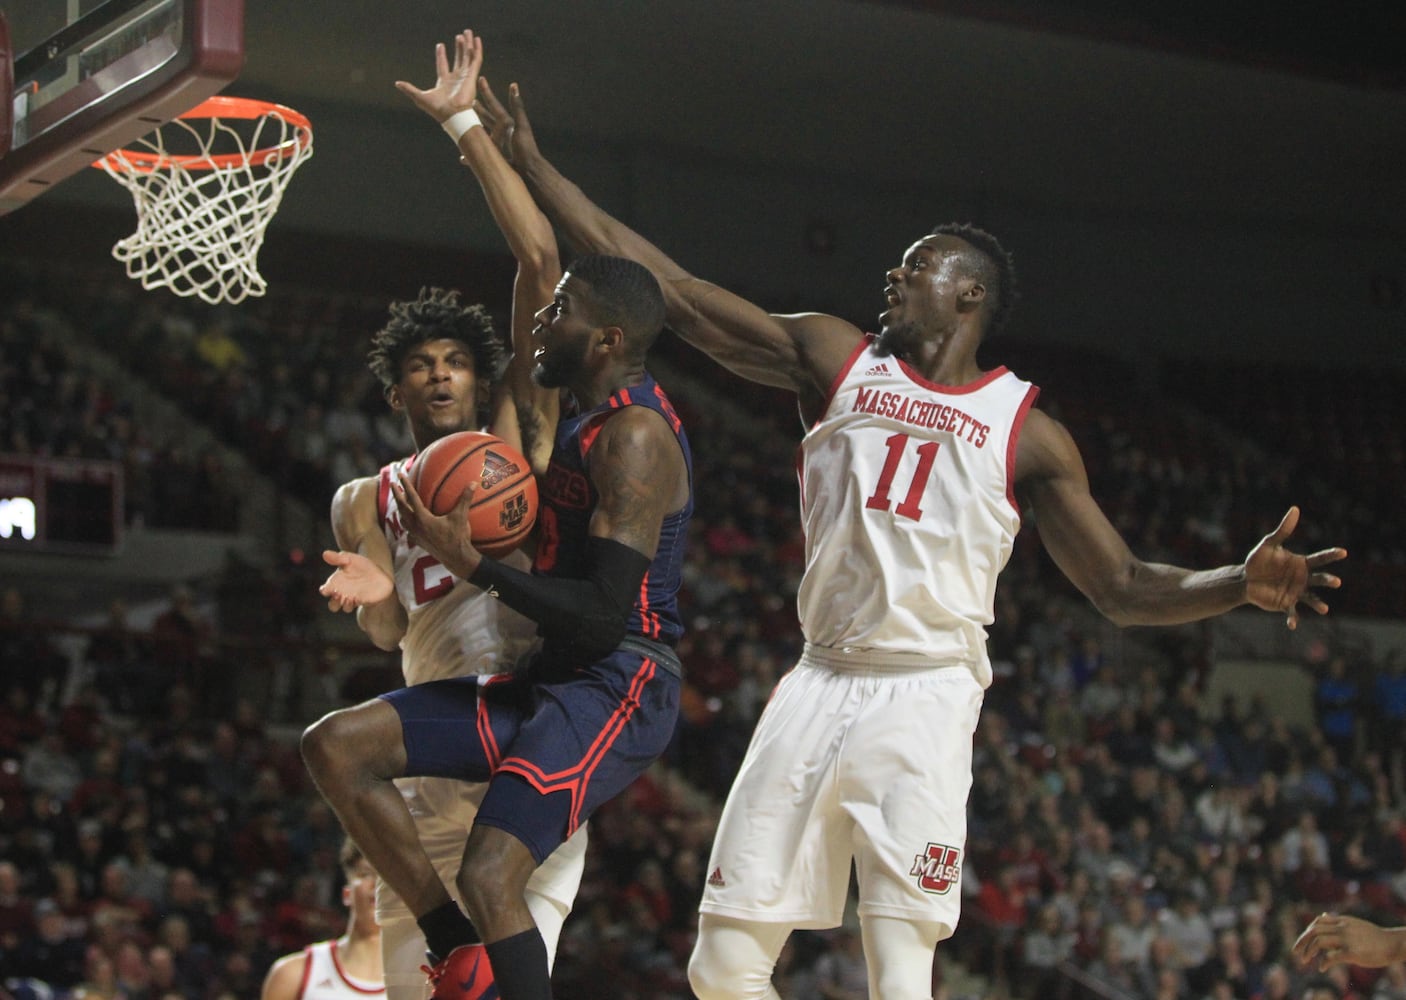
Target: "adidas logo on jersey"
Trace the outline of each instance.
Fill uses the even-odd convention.
[[[726,887],[726,882],[722,875],[720,867],[716,867],[709,876],[707,880],[708,885],[720,888]]]
[[[887,375],[891,373],[885,362],[879,364],[871,367],[864,372],[864,376]]]
[[[335,985],[333,980],[331,977],[327,977],[316,983],[315,988],[321,990],[329,990],[333,989]]]

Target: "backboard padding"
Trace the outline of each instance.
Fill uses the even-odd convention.
[[[13,98],[5,103],[15,116],[6,133],[14,142],[0,163],[0,215],[8,213],[108,153],[131,142],[215,94],[237,78],[244,61],[244,0],[153,0],[142,5],[123,0],[118,23],[105,25],[91,15],[98,26],[78,40],[82,24],[69,25],[46,44],[15,57],[20,71]]]

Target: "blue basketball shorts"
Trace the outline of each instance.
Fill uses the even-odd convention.
[[[550,683],[533,682],[531,671],[445,679],[407,687],[381,696],[399,713],[408,761],[405,776],[431,776],[490,783],[475,821],[502,829],[526,844],[539,865],[601,805],[626,788],[662,754],[672,738],[679,710],[680,681],[678,675],[642,649],[622,648],[563,680]]]

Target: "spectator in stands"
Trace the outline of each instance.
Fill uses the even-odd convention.
[[[1342,760],[1351,760],[1355,752],[1360,711],[1361,690],[1357,680],[1350,670],[1347,657],[1339,652],[1329,657],[1322,677],[1318,678],[1314,688],[1314,704],[1318,731]]]
[[[39,980],[58,990],[70,989],[83,979],[87,945],[82,937],[71,933],[62,912],[54,901],[45,898],[36,904],[34,933],[21,939],[17,946],[0,954],[6,978],[30,978]]]
[[[1172,942],[1176,963],[1193,980],[1197,973],[1212,956],[1214,948],[1214,933],[1208,920],[1198,908],[1196,897],[1188,888],[1176,892],[1171,906],[1161,912],[1159,919],[1160,933]]]
[[[1058,907],[1053,903],[1044,903],[1022,936],[1019,973],[1016,979],[1019,995],[1035,1000],[1056,995],[1059,981],[1058,965],[1072,960],[1076,936],[1065,926]]]

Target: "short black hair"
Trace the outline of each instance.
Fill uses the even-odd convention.
[[[642,358],[663,328],[666,310],[662,289],[650,270],[637,262],[625,258],[603,255],[586,255],[573,261],[566,272],[591,287],[591,297],[585,305],[590,321],[599,326],[618,326],[625,332],[627,340],[637,348],[638,356]]]
[[[508,362],[507,349],[495,331],[488,311],[481,304],[459,305],[459,291],[436,288],[422,288],[416,300],[392,302],[389,307],[390,320],[372,337],[372,348],[368,355],[368,366],[380,382],[385,394],[401,380],[403,360],[411,349],[427,341],[437,339],[456,339],[466,344],[472,353],[476,377],[493,382],[500,377]]]
[[[1010,312],[1018,297],[1018,292],[1013,257],[991,233],[970,224],[949,222],[935,225],[929,235],[952,235],[967,243],[977,252],[973,255],[963,255],[994,301],[989,308],[985,336],[997,335],[1007,322]]]

